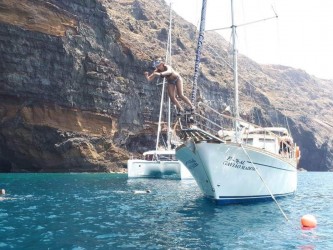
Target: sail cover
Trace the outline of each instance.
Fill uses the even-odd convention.
[[[197,89],[197,81],[199,74],[199,70],[201,55],[201,50],[203,45],[205,28],[206,12],[206,10],[207,0],[203,0],[202,3],[201,17],[199,34],[196,52],[195,66],[194,70],[194,74],[192,90],[191,102],[195,105]]]

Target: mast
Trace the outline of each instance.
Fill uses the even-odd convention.
[[[238,54],[236,39],[236,28],[234,20],[234,9],[233,0],[231,0],[231,9],[232,27],[231,25],[232,30],[232,34],[233,52],[233,67],[234,87],[234,103],[235,107],[234,114],[236,119],[235,120],[235,125],[234,123],[235,129],[235,136],[236,142],[239,142],[238,134],[239,116],[239,103],[238,84],[238,62],[237,58]]]
[[[206,10],[207,0],[202,0],[201,18],[200,23],[199,36],[197,45],[196,56],[194,73],[192,89],[191,101],[194,106],[195,106],[196,97],[197,89],[197,81],[199,74],[199,70],[201,55],[201,49],[203,44],[205,28],[206,14]]]
[[[167,79],[163,78],[162,91],[161,95],[160,108],[159,115],[158,128],[156,142],[155,150],[157,151],[158,149],[161,130],[162,115],[164,98],[164,93],[166,80]],[[171,66],[171,40],[172,20],[172,11],[171,2],[170,4],[169,25],[168,38],[166,51],[165,62]],[[168,98],[168,114],[167,121],[168,119],[167,126],[168,124],[167,135],[167,149],[170,150],[171,148],[171,113],[170,115],[171,105],[170,98]]]
[[[169,24],[168,41],[168,46],[169,46],[167,50],[166,61],[171,67],[172,65],[172,59],[171,55],[172,49],[172,11],[172,4],[170,1],[170,15],[169,20],[170,20]],[[171,102],[168,94],[168,115],[167,120],[168,118],[167,126],[168,124],[167,133],[167,149],[170,150],[171,150],[171,110]],[[169,60],[167,60],[167,58],[169,55]],[[166,81],[164,77],[164,82]]]

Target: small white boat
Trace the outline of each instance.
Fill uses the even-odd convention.
[[[143,153],[143,159],[130,159],[127,164],[128,170],[128,178],[161,178],[184,179],[191,179],[193,178],[191,174],[187,168],[180,161],[176,160],[174,150],[154,150]]]
[[[166,144],[163,149],[161,149],[160,140],[161,132],[162,114],[164,99],[165,95],[164,94],[165,84],[166,82],[164,77],[163,80],[163,84],[156,83],[158,85],[162,85],[161,101],[160,106],[160,110],[155,150],[148,151],[143,153],[143,159],[129,159],[127,163],[128,173],[128,178],[156,178],[189,179],[193,179],[192,175],[184,165],[184,164],[177,160],[176,161],[175,152],[171,145],[180,145],[179,138],[172,140],[171,119],[171,113],[170,100],[168,97],[168,115],[167,120],[168,128],[167,135]],[[168,42],[167,49],[166,61],[171,66],[171,44],[172,10],[170,5],[170,22]]]

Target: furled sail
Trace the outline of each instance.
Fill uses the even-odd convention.
[[[194,71],[193,85],[192,88],[191,102],[195,105],[197,89],[197,81],[199,74],[199,70],[201,55],[201,50],[203,45],[205,28],[206,14],[206,10],[207,0],[203,0],[202,2],[201,19],[200,24],[199,35],[196,52],[195,66]]]

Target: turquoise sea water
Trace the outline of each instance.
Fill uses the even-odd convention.
[[[280,205],[290,220],[288,223],[274,202],[245,205],[219,206],[203,198],[194,180],[127,179],[127,174],[0,174],[0,187],[7,191],[0,201],[0,249],[303,249],[333,249],[333,173],[311,173],[301,172],[299,176],[298,192],[295,196],[278,200]],[[317,218],[318,226],[311,230],[301,230],[300,219],[304,214],[312,214]],[[134,194],[133,190],[151,190],[150,194]]]

